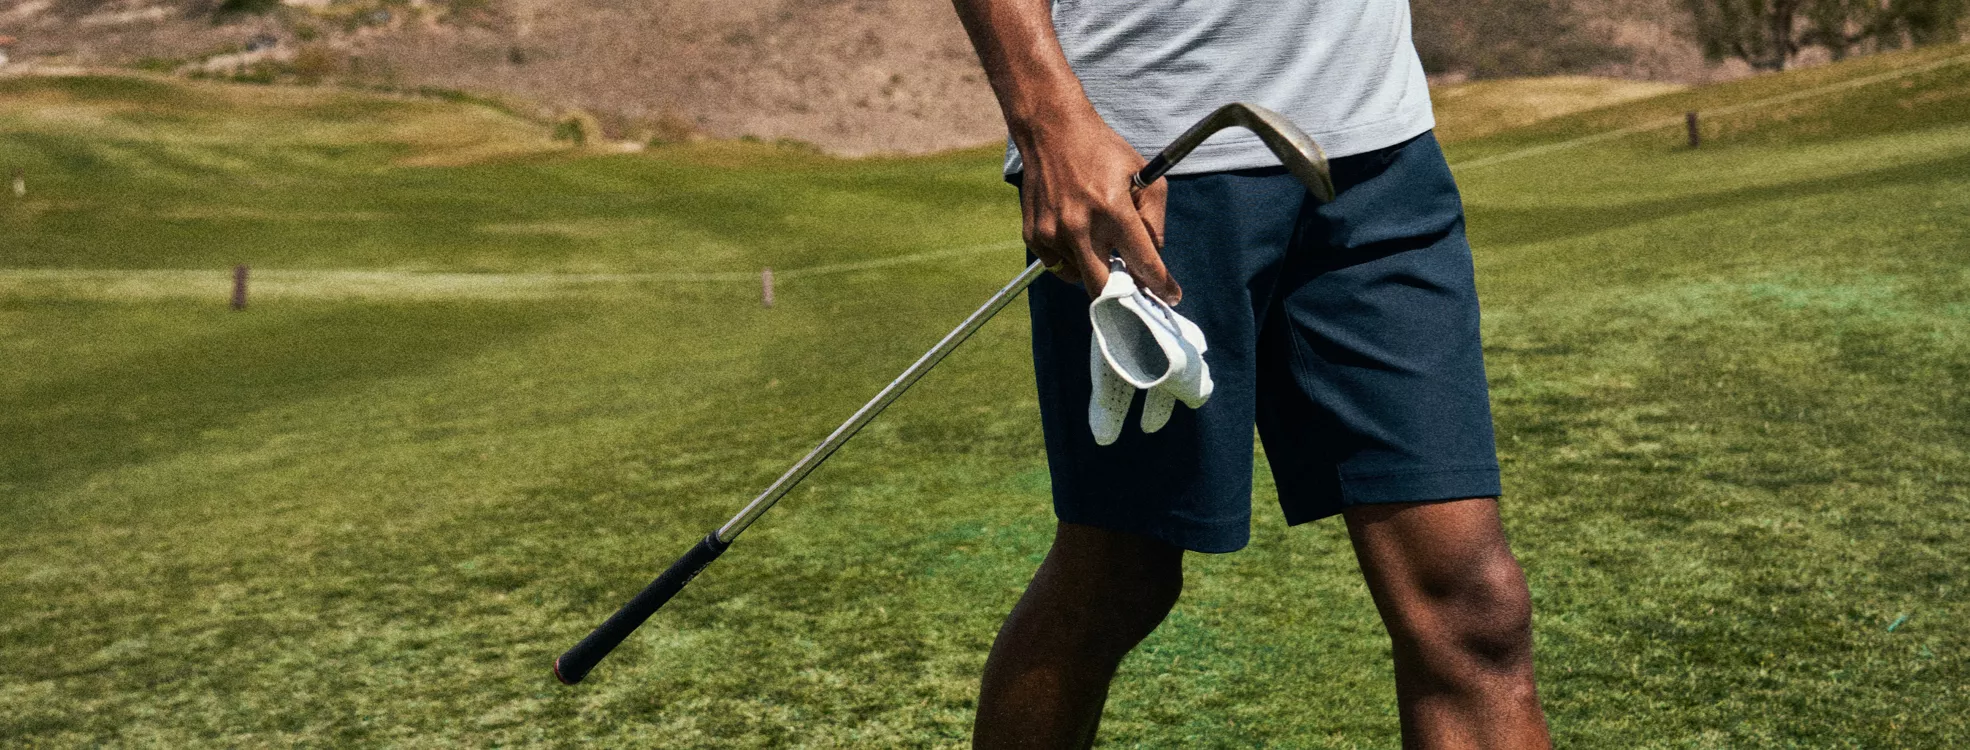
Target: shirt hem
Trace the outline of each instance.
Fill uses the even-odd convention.
[[[1426,97],[1395,114],[1370,123],[1340,130],[1309,134],[1329,160],[1372,151],[1406,141],[1433,129],[1435,125],[1430,99]],[[1195,149],[1168,173],[1174,175],[1196,174],[1278,166],[1279,160],[1256,135],[1242,131],[1219,136]],[[1010,176],[1023,171],[1023,162],[1016,149],[1009,144],[1003,175]],[[1144,154],[1145,158],[1153,156],[1154,151]]]

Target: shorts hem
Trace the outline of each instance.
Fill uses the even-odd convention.
[[[1078,524],[1151,538],[1194,552],[1213,554],[1236,552],[1248,545],[1251,519],[1247,517],[1216,523],[1199,522],[1165,517],[1146,523],[1135,523],[1102,517],[1064,512],[1062,508],[1056,507],[1056,517],[1061,522]]]
[[[1499,467],[1494,465],[1341,479],[1342,505],[1402,502],[1417,502],[1482,497],[1496,497],[1502,493]]]
[[[1297,525],[1340,514],[1345,508],[1363,505],[1395,503],[1430,502],[1476,498],[1496,498],[1503,494],[1499,467],[1485,466],[1434,470],[1340,479],[1339,503],[1326,503],[1315,509],[1303,509],[1299,512],[1287,511],[1289,525]]]

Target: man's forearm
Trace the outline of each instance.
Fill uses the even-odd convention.
[[[1055,34],[1049,0],[953,0],[1001,105],[1012,140],[1023,160],[1021,188],[1022,234],[1029,250],[1065,281],[1082,284],[1091,295],[1105,286],[1111,254],[1120,251],[1140,283],[1174,305],[1181,297],[1181,290],[1166,272],[1159,256],[1163,193],[1160,185],[1137,194],[1129,177],[1145,164],[1142,155],[1106,124],[1089,99]]]
[[[997,96],[1014,141],[1022,146],[1046,126],[1099,118],[1067,61],[1054,31],[1049,0],[952,0]]]

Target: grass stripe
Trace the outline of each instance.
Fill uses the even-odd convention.
[[[254,269],[250,275],[253,298],[354,298],[377,297],[423,299],[530,299],[644,283],[697,283],[760,282],[760,272],[610,273],[474,273],[331,269]],[[145,299],[179,297],[224,297],[230,288],[230,269],[0,269],[0,297],[52,297],[109,299]],[[775,271],[776,279],[806,279],[1016,249],[1024,245],[1015,241],[950,248],[869,260],[834,263]]]

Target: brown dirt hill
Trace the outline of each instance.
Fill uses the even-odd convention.
[[[212,5],[200,2],[163,2],[155,0],[0,0],[0,35],[17,38],[9,50],[14,69],[34,60],[46,64],[130,64],[148,60],[181,59],[238,47],[257,34],[286,32],[282,19],[274,16],[241,16],[219,25],[212,21]]]
[[[235,15],[214,23],[218,0],[0,0],[0,36],[16,36],[15,64],[173,66],[237,53],[253,37],[271,32],[288,49],[311,49],[332,57],[328,78],[357,84],[448,88],[495,96],[550,115],[577,109],[596,114],[611,137],[695,131],[714,136],[798,140],[841,154],[927,151],[974,145],[1002,137],[1004,124],[947,0],[453,0],[452,4],[296,1],[263,16]]]
[[[269,32],[280,39],[290,65],[311,65],[308,75],[361,84],[449,88],[501,97],[550,115],[577,109],[595,114],[611,137],[628,138],[696,131],[714,136],[801,140],[835,153],[919,152],[979,144],[1003,137],[1003,122],[947,0],[289,0],[269,14],[213,20],[220,7],[252,6],[255,0],[0,0],[0,34],[19,37],[15,58],[81,64],[190,63],[236,52],[251,37]],[[1695,81],[1719,76],[1690,45],[1677,0],[1574,0],[1582,32],[1625,49],[1622,62],[1599,62],[1591,72],[1654,80]],[[1418,16],[1459,24],[1459,0],[1417,0]]]
[[[941,0],[578,0],[510,0],[499,24],[487,26],[411,25],[359,37],[350,52],[383,66],[383,75],[461,89],[501,91],[564,107],[579,107],[616,121],[674,124],[679,120],[712,135],[801,140],[844,154],[934,150],[977,144],[1000,137],[1004,130],[995,104],[948,3]]]

